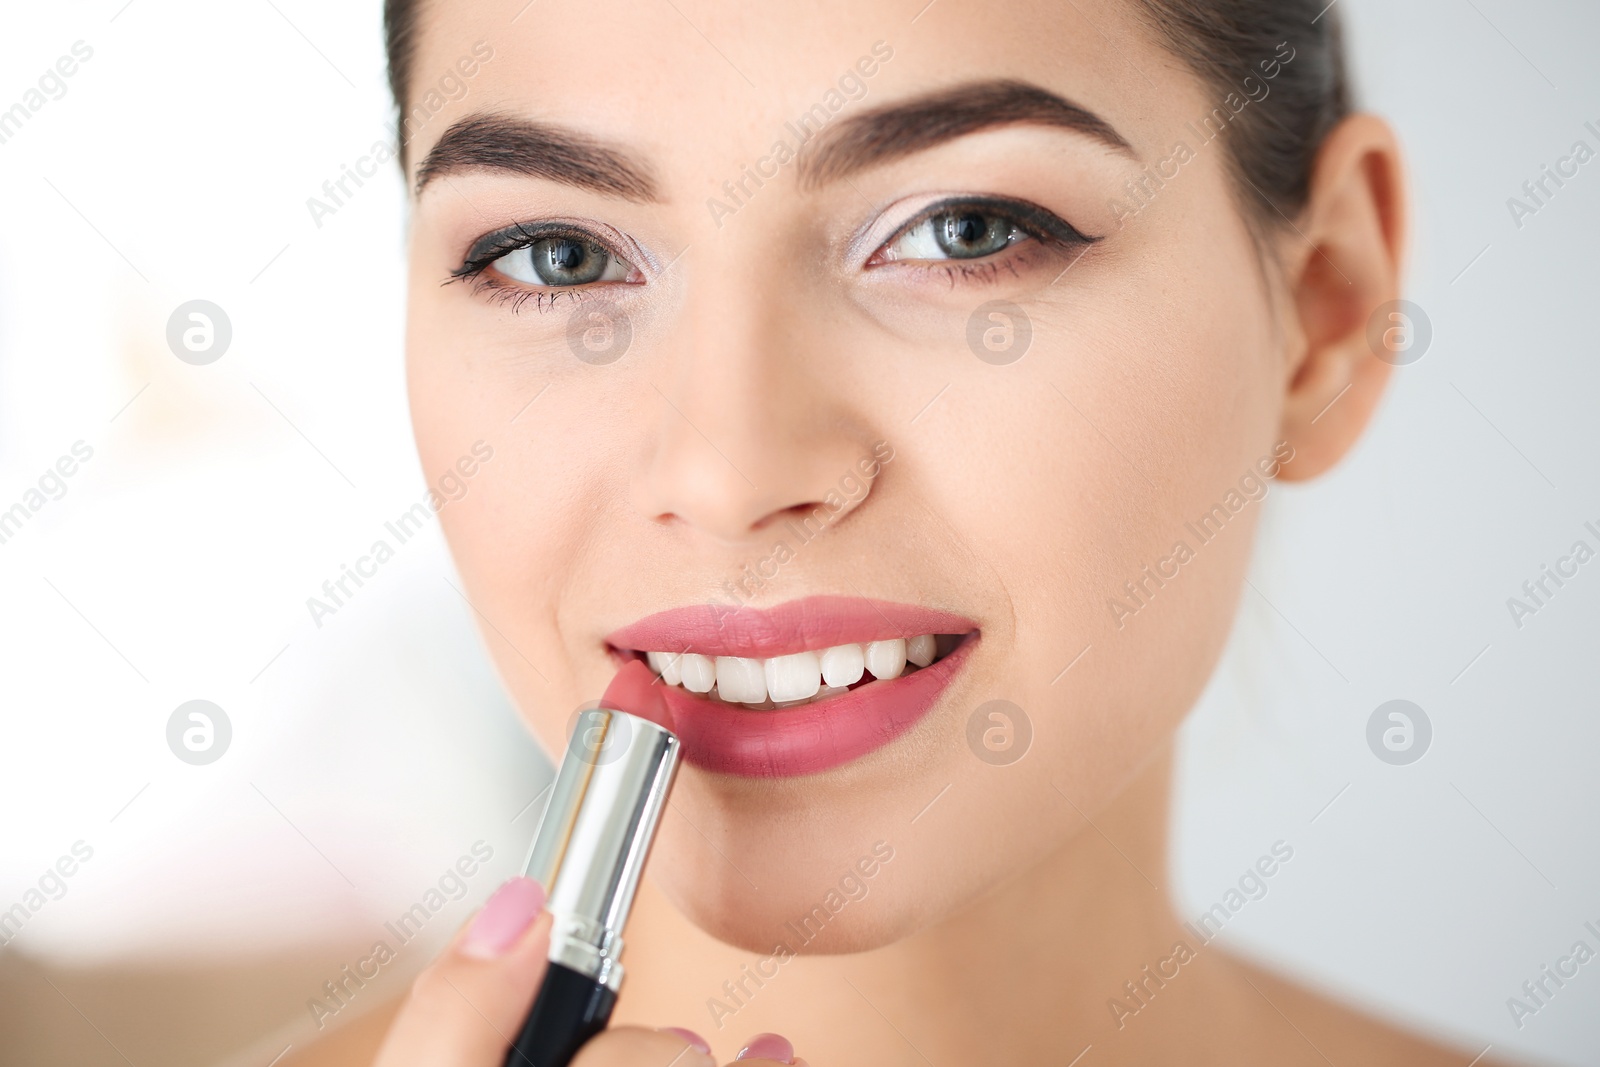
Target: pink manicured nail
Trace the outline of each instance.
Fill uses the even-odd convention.
[[[766,1059],[788,1064],[793,1062],[794,1048],[788,1040],[777,1034],[765,1033],[751,1038],[736,1056],[736,1060],[753,1059]]]
[[[674,1034],[702,1053],[709,1055],[711,1050],[707,1041],[691,1030],[679,1027],[662,1027],[661,1032]]]
[[[483,959],[493,959],[505,955],[538,915],[545,902],[545,891],[537,881],[519,875],[502,884],[489,899],[473,921],[460,947],[461,954]]]

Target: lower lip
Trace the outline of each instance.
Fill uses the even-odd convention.
[[[890,681],[876,681],[818,703],[777,710],[757,711],[700,697],[675,686],[665,690],[674,733],[681,739],[685,761],[706,770],[752,778],[780,778],[820,773],[850,762],[888,745],[928,713],[962,666],[978,639],[975,634],[934,664]]]

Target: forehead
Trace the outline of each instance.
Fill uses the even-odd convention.
[[[1196,81],[1133,20],[1129,0],[998,2],[834,0],[805,5],[744,5],[688,0],[644,4],[596,0],[568,4],[553,0],[436,1],[420,3],[410,71],[408,157],[412,169],[450,124],[471,112],[498,111],[570,126],[634,149],[684,181],[718,174],[764,152],[806,113],[842,115],[969,81],[1006,78],[1031,82],[1066,97],[1108,120],[1142,157],[1165,149],[1182,116],[1198,111],[1201,97]]]

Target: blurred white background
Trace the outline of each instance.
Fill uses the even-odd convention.
[[[0,545],[1,909],[20,901],[78,841],[93,852],[0,951],[0,1063],[261,1063],[316,1032],[305,1003],[481,840],[494,855],[348,1012],[398,992],[451,928],[521,862],[548,769],[509,711],[459,595],[435,521],[319,628],[305,606],[425,491],[407,430],[401,358],[403,194],[389,165],[318,227],[305,202],[389,132],[378,3],[99,1],[11,7],[0,43],[0,111],[20,102],[78,41],[93,52],[0,146],[0,514],[21,501],[78,441],[93,452]],[[1185,733],[1174,860],[1180,907],[1197,916],[1280,838],[1295,850],[1267,894],[1227,923],[1226,942],[1392,1019],[1501,1056],[1568,1065],[1600,1063],[1600,962],[1586,967],[1519,1028],[1505,1002],[1600,923],[1599,561],[1586,566],[1518,629],[1505,603],[1580,539],[1600,547],[1600,432],[1595,423],[1600,162],[1590,162],[1519,228],[1505,203],[1581,139],[1600,151],[1600,8],[1578,2],[1340,0],[1364,104],[1393,118],[1409,149],[1418,212],[1410,294],[1433,323],[1424,358],[1400,370],[1375,426],[1349,463],[1311,488],[1272,491],[1255,574],[1228,657]],[[1426,757],[1403,767],[1381,762],[1367,746],[1367,721],[1379,704],[1403,697],[1424,709],[1434,732]],[[197,298],[224,308],[233,334],[223,358],[199,367],[175,359],[165,339],[173,309]],[[224,708],[233,740],[216,764],[190,767],[167,748],[168,717],[193,698]]]

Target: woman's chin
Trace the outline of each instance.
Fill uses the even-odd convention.
[[[692,891],[683,901],[669,895],[693,924],[712,938],[739,949],[761,955],[836,955],[866,952],[897,942],[915,929],[908,915],[898,913],[882,900],[853,901],[844,911],[831,915],[820,903],[808,911],[798,907],[784,910],[747,899],[728,907],[710,908]]]
[[[736,874],[729,878],[706,878],[704,870],[667,869],[664,863],[650,877],[671,905],[705,934],[732,947],[760,955],[832,955],[865,952],[894,943],[914,932],[926,919],[916,902],[888,885],[882,871],[871,881],[834,874],[834,882],[812,894],[795,889],[758,889]],[[819,867],[817,879],[803,877],[801,872],[774,873],[770,881],[751,871],[759,884],[799,886],[828,883]],[[837,884],[842,876],[847,883],[843,888]]]

